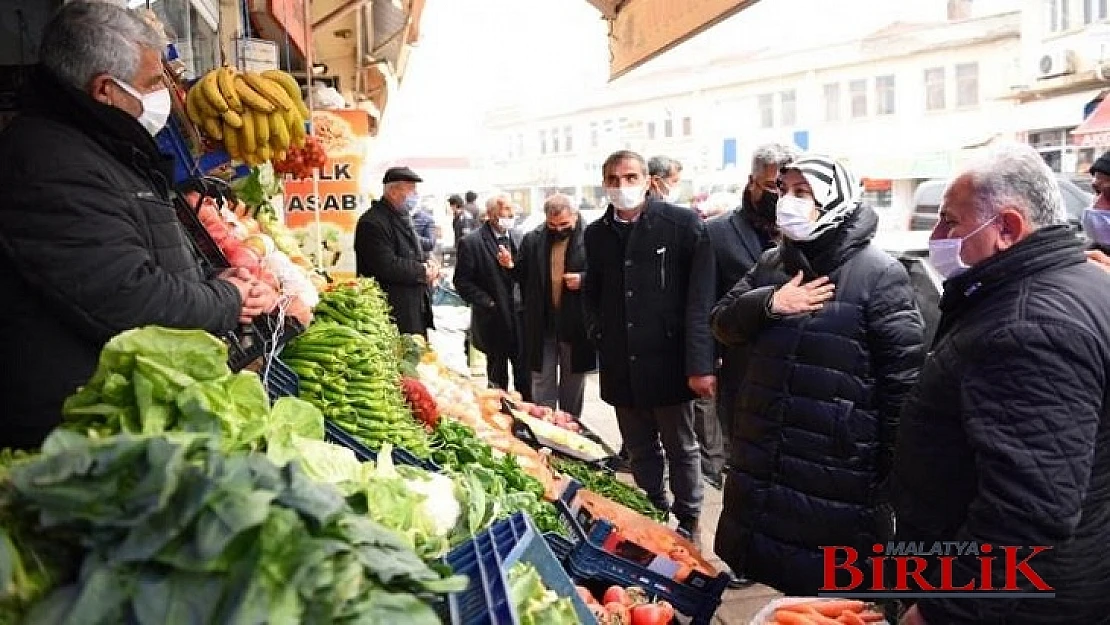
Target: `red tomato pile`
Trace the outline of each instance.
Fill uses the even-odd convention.
[[[435,428],[439,419],[438,406],[434,398],[422,382],[414,378],[404,377],[401,385],[403,393],[416,419],[429,429]]]
[[[314,169],[324,167],[328,159],[326,151],[319,138],[309,135],[303,148],[291,146],[287,149],[285,158],[281,160],[274,160],[273,165],[275,172],[280,175],[289,175],[296,179],[312,178]]]
[[[666,601],[649,601],[646,591],[636,586],[625,588],[613,585],[608,588],[599,603],[588,589],[580,586],[576,587],[579,595],[587,605],[598,621],[599,625],[666,625],[672,622],[675,614],[673,607]]]

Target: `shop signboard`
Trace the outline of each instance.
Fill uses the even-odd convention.
[[[754,3],[757,0],[686,0],[679,2],[672,0],[638,0],[634,2],[623,3],[612,24],[610,39],[611,56],[610,77],[615,79],[694,36]]]
[[[258,73],[273,69],[279,69],[279,60],[277,44],[271,41],[250,38],[235,39],[236,67],[242,71],[248,71]]]
[[[316,179],[296,180],[287,178],[284,182],[284,210],[286,224],[298,239],[306,255],[322,269],[341,280],[355,276],[354,237],[357,220],[368,204],[368,192],[362,172],[366,165],[370,132],[370,120],[366,112],[355,109],[328,111],[315,111],[313,117],[316,136],[320,138],[328,155],[327,163],[316,171]]]

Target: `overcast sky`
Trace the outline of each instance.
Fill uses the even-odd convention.
[[[427,0],[419,47],[413,51],[401,91],[389,103],[376,157],[384,159],[413,156],[464,156],[479,149],[482,115],[491,108],[533,102],[563,101],[570,105],[584,92],[605,88],[608,78],[608,55],[605,24],[596,10],[584,0]],[[768,46],[803,48],[848,39],[870,32],[897,20],[922,21],[944,18],[946,0],[763,0],[635,71],[638,75],[665,66],[689,64],[699,59]],[[974,0],[978,14],[1019,8],[1019,0]]]

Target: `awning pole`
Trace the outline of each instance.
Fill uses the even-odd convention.
[[[309,134],[315,136],[315,126],[313,118],[315,110],[314,85],[313,79],[314,73],[314,44],[311,23],[312,19],[311,8],[311,0],[303,0],[304,11],[303,20],[305,32],[305,58],[307,81],[307,105],[310,113],[309,126]],[[315,199],[313,210],[316,230],[316,267],[318,271],[323,271],[323,260],[322,227],[320,217],[320,208],[319,175],[318,168],[313,168],[312,181],[313,195]]]

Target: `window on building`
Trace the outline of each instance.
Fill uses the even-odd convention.
[[[859,118],[866,117],[868,113],[867,80],[854,80],[849,82],[849,90],[851,106],[851,114],[853,118]]]
[[[682,132],[683,136],[692,136],[692,118],[688,116],[682,118]]]
[[[945,68],[941,67],[929,68],[924,71],[925,95],[925,110],[930,111],[943,110],[946,106],[946,75]]]
[[[876,115],[890,115],[896,113],[896,85],[895,76],[891,75],[877,76],[875,82],[876,106]]]
[[[1045,9],[1048,14],[1048,21],[1050,32],[1059,32],[1068,30],[1070,27],[1070,6],[1073,0],[1044,0],[1045,4]]]
[[[564,138],[564,150],[568,152],[573,151],[573,130],[572,126],[566,126],[563,128]]]
[[[840,83],[830,83],[823,86],[824,101],[825,107],[825,122],[835,122],[840,120],[841,111],[840,110],[841,101],[840,92]]]
[[[547,154],[547,132],[543,130],[539,131],[539,136],[540,154]]]
[[[664,134],[663,132],[665,138],[670,138],[674,136],[673,120],[669,117],[664,120]]]
[[[194,76],[198,77],[219,65],[220,53],[220,44],[215,25],[202,15],[189,0],[163,0],[159,2],[147,3],[162,23],[170,41],[174,43],[180,59]],[[132,0],[129,5],[134,6],[141,3]]]
[[[772,94],[765,94],[757,96],[757,101],[760,117],[760,128],[772,128],[774,125],[774,103]]]
[[[787,90],[780,93],[781,113],[781,122],[783,126],[795,126],[797,122],[796,90]]]
[[[597,122],[590,122],[590,144],[591,148],[595,148],[599,147],[599,131]]]
[[[1108,19],[1108,0],[1081,0],[1083,7],[1083,20],[1084,24],[1089,24],[1096,21],[1103,21]]]
[[[957,64],[955,69],[956,73],[957,93],[956,105],[959,107],[974,106],[979,103],[979,88],[978,63]]]
[[[551,153],[560,153],[560,133],[558,128],[556,128],[551,130]]]
[[[655,122],[647,122],[646,127],[647,138],[650,140],[654,140],[656,137],[656,126]]]

